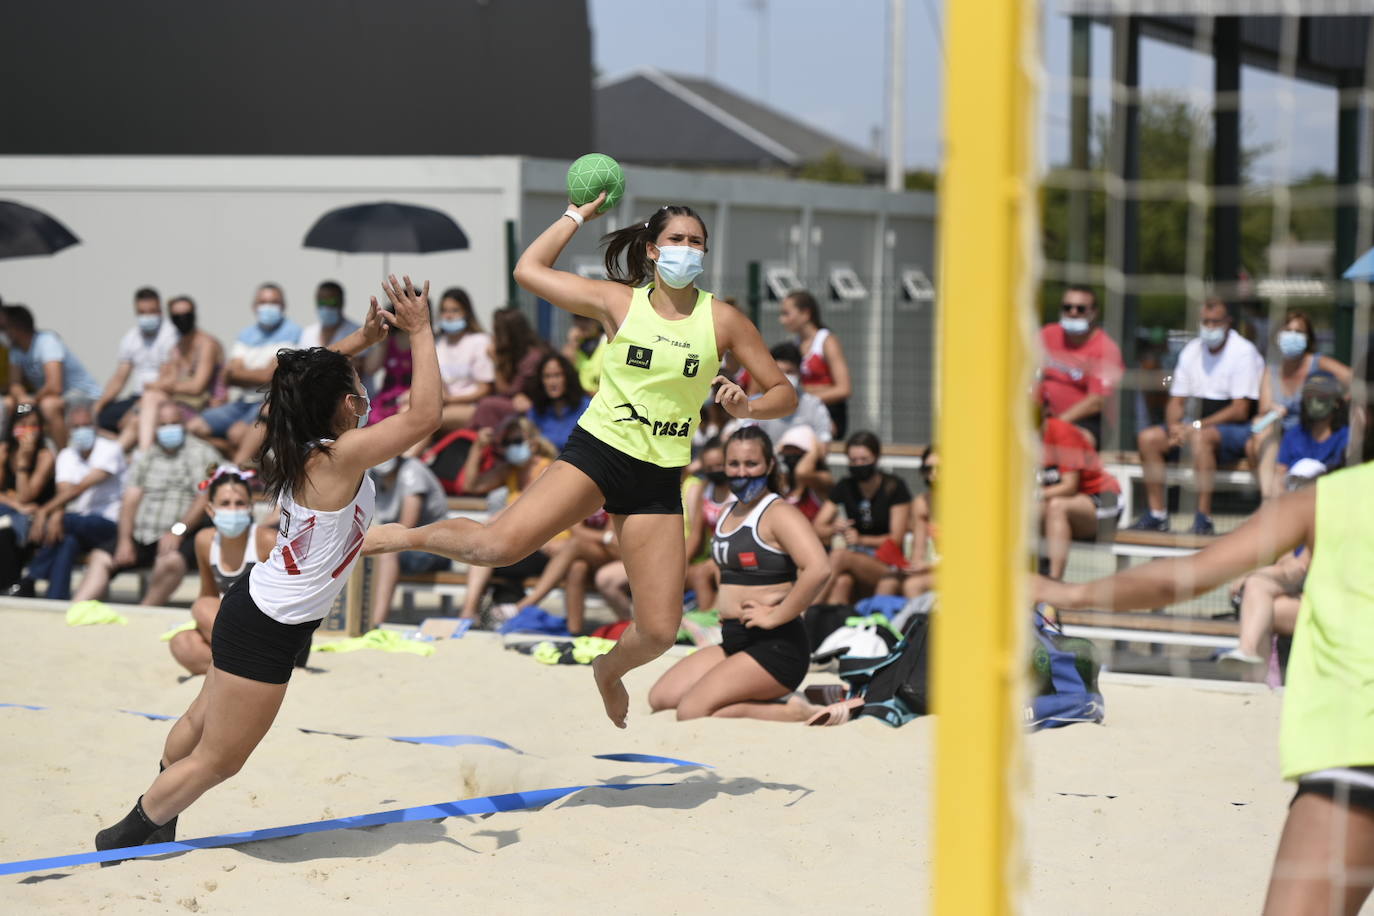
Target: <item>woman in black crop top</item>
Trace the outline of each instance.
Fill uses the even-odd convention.
[[[778,703],[801,684],[809,668],[810,648],[799,616],[814,600],[830,574],[825,554],[804,515],[778,496],[778,474],[771,441],[758,426],[739,429],[727,442],[725,471],[736,499],[724,509],[712,535],[712,555],[722,573],[717,605],[722,621],[723,644],[702,649],[675,664],[652,688],[648,698],[653,711],[676,709],[679,720],[708,716],[749,717],[779,721],[804,721],[815,709],[800,698]]]
[[[872,593],[897,594],[899,583],[895,563],[908,527],[912,502],[910,490],[901,479],[878,469],[881,446],[876,434],[861,431],[851,435],[845,446],[851,473],[833,488],[829,500],[814,520],[815,530],[828,545],[836,534],[842,534],[845,545],[830,554],[831,580],[825,602],[843,604]],[[838,519],[841,509],[844,513],[844,520]]]

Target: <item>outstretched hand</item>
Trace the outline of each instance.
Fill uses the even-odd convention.
[[[431,319],[428,302],[429,282],[425,281],[422,289],[417,290],[408,276],[404,276],[403,283],[397,279],[395,275],[390,275],[381,287],[394,308],[394,316],[389,319],[394,326],[411,335],[431,329]]]
[[[569,208],[574,210],[580,214],[584,221],[588,222],[596,218],[601,215],[597,210],[604,202],[606,198],[606,192],[603,191],[596,199],[585,204],[578,206],[570,201]]]

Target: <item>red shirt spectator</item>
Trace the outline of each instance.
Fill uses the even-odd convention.
[[[1079,492],[1092,496],[1103,492],[1120,493],[1120,485],[1114,477],[1105,471],[1099,457],[1092,444],[1082,430],[1071,424],[1054,417],[1045,419],[1043,435],[1044,451],[1042,465],[1046,468],[1056,468],[1060,476],[1075,470],[1079,473]]]
[[[1061,321],[1042,327],[1041,335],[1044,358],[1040,387],[1040,399],[1048,415],[1062,418],[1081,427],[1092,436],[1095,444],[1101,442],[1101,420],[1104,410],[1110,410],[1111,397],[1125,370],[1118,345],[1095,322],[1097,317],[1096,296],[1089,288],[1073,287],[1065,292],[1061,306]]]

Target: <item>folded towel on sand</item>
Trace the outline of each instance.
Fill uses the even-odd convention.
[[[195,621],[188,621],[163,633],[159,638],[161,641],[168,642],[176,635],[183,632],[195,629],[197,625]]]
[[[518,614],[501,624],[498,630],[501,634],[530,632],[558,636],[569,636],[565,618],[554,616],[535,606],[522,607]]]
[[[66,614],[66,623],[70,626],[79,626],[114,623],[124,625],[128,623],[127,618],[112,609],[102,602],[94,600],[88,600],[71,605]]]
[[[565,641],[559,644],[551,642],[542,642],[533,647],[530,653],[537,661],[548,665],[567,664],[590,664],[595,658],[607,653],[614,647],[616,641],[595,637],[585,636],[575,638],[569,643]]]
[[[428,643],[407,639],[397,632],[375,629],[361,636],[313,646],[315,651],[324,652],[350,652],[365,649],[375,649],[388,652],[410,653],[425,656],[434,654],[434,646]]]

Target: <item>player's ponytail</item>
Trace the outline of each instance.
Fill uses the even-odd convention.
[[[644,285],[652,281],[655,275],[654,261],[647,255],[647,246],[658,238],[670,218],[674,216],[689,216],[701,224],[703,239],[707,239],[707,230],[703,220],[692,208],[682,205],[668,205],[662,207],[646,220],[636,222],[626,227],[604,235],[601,242],[605,249],[604,263],[606,276],[613,281],[635,287]],[[625,266],[621,265],[621,253],[625,253]]]
[[[348,358],[333,350],[316,347],[304,350],[280,350],[277,354],[277,366],[268,389],[262,412],[267,433],[257,457],[268,496],[276,502],[284,491],[298,491],[305,482],[307,461],[312,443],[327,453],[330,446],[319,441],[337,436],[336,420],[342,398],[356,393],[356,376]]]

